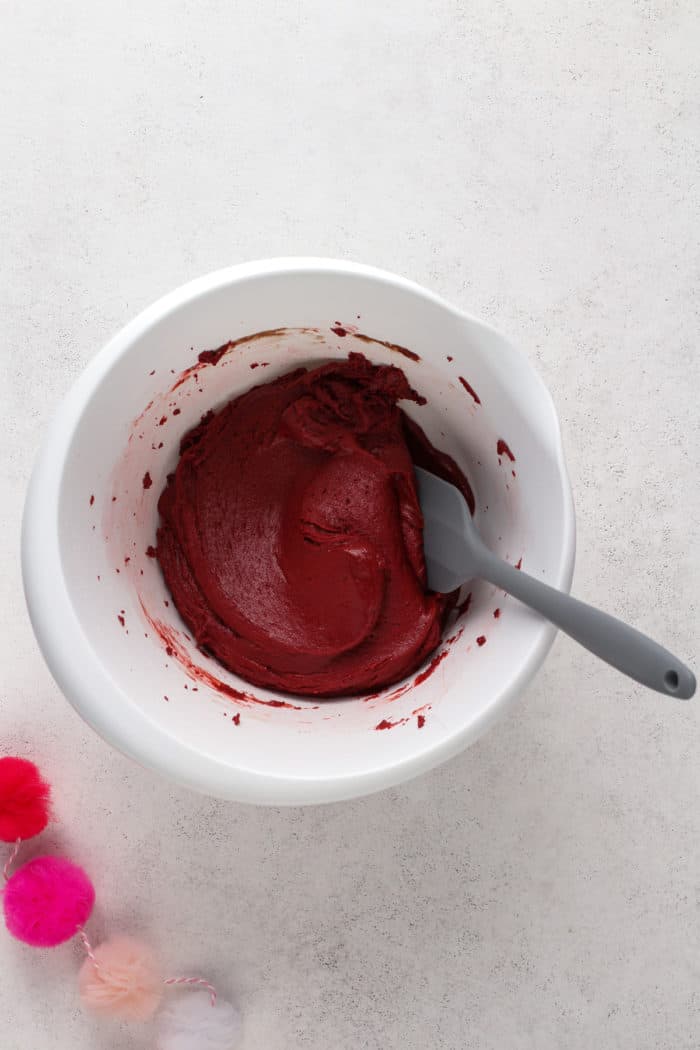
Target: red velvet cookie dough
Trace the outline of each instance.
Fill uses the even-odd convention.
[[[199,646],[248,682],[294,694],[325,696],[354,694],[392,684],[414,671],[436,647],[455,598],[427,591],[420,513],[413,473],[413,460],[458,483],[470,499],[469,486],[453,460],[433,449],[417,423],[408,420],[396,403],[402,400],[424,403],[398,367],[372,365],[362,354],[354,354],[311,371],[301,369],[253,388],[206,418],[183,438],[179,462],[160,498],[157,555],[175,604]]]

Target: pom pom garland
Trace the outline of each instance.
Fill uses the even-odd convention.
[[[80,867],[62,858],[51,856],[40,856],[19,868],[6,884],[3,902],[5,921],[9,932],[19,940],[36,947],[52,947],[69,940],[90,916],[94,903],[94,889],[88,877]]]
[[[197,991],[187,995],[182,995],[166,1005],[159,1015],[156,1042],[156,1050],[232,1050],[240,1034],[241,1025],[240,1014],[232,1004],[219,1000],[214,1008],[206,991]]]
[[[136,939],[117,935],[93,949],[83,928],[93,909],[95,896],[91,881],[80,867],[61,857],[39,856],[10,874],[22,841],[40,833],[48,824],[50,789],[33,763],[16,757],[0,758],[0,840],[15,844],[2,869],[6,884],[3,897],[5,925],[14,937],[34,947],[54,947],[78,934],[88,955],[77,978],[83,1006],[100,1014],[131,1020],[147,1021],[156,1013],[165,985],[194,985],[209,989],[180,997],[161,1014],[157,1050],[232,1050],[240,1030],[240,1015],[231,1003],[217,1001],[216,989],[202,977],[175,977],[161,980],[151,949]]]
[[[95,1012],[128,1020],[146,1021],[153,1016],[162,998],[163,986],[150,948],[134,938],[123,936],[116,936],[91,949],[85,937],[83,941],[89,956],[82,965],[78,978],[80,995],[84,1007]]]
[[[49,819],[50,787],[42,778],[36,766],[30,761],[15,757],[2,757],[0,761],[0,840],[7,842],[32,838],[45,829]]]

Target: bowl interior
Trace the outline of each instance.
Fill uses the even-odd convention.
[[[63,453],[55,486],[60,577],[75,634],[61,638],[61,625],[38,627],[47,656],[60,644],[72,645],[61,684],[80,711],[117,746],[179,779],[215,795],[261,801],[315,801],[361,793],[427,768],[473,739],[518,690],[543,658],[553,633],[538,618],[489,585],[473,582],[469,607],[452,625],[432,663],[405,681],[370,697],[320,701],[282,695],[248,685],[196,649],[171,602],[150,547],[155,544],[158,496],[177,461],[180,439],[204,414],[252,386],[301,365],[311,366],[358,349],[374,362],[399,365],[428,404],[406,408],[437,447],[450,453],[464,469],[476,495],[478,525],[491,548],[557,586],[568,586],[574,554],[570,501],[555,416],[543,385],[502,336],[408,284],[366,270],[310,268],[220,275],[155,305],[114,340],[80,380],[56,426],[53,454]],[[38,584],[26,587],[31,610],[46,601]],[[200,353],[229,344],[216,361],[198,359]],[[27,513],[46,513],[40,490]]]

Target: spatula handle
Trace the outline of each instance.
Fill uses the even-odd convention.
[[[538,612],[594,654],[631,678],[652,689],[678,699],[689,699],[695,692],[696,680],[692,671],[667,650],[647,636],[616,618],[545,584],[506,563],[485,549],[482,563],[479,567],[479,574]]]

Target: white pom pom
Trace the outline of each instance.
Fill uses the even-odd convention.
[[[212,1007],[209,993],[205,991],[185,991],[166,1005],[159,1015],[156,1043],[157,1050],[232,1050],[240,1034],[241,1021],[239,1011],[230,1003],[220,1000]]]

